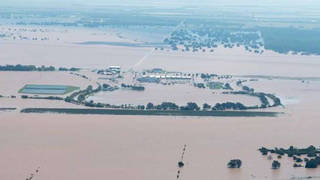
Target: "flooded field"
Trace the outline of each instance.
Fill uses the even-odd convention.
[[[139,70],[158,67],[173,71],[205,72],[221,74],[252,75],[269,75],[307,77],[320,77],[320,64],[318,56],[282,55],[272,52],[267,52],[262,55],[254,55],[244,52],[241,48],[231,49],[217,49],[215,54],[156,51],[149,48],[128,47],[104,45],[78,45],[71,37],[65,43],[57,42],[32,43],[7,41],[1,44],[0,51],[1,64],[26,64],[83,67],[86,74],[93,78],[86,79],[64,72],[0,72],[0,95],[18,97],[12,100],[6,97],[0,98],[0,108],[18,108],[17,110],[0,111],[0,170],[0,178],[5,179],[25,179],[39,167],[39,174],[33,179],[124,179],[139,180],[143,179],[162,180],[175,180],[177,173],[177,166],[183,146],[187,145],[181,179],[186,180],[210,180],[214,179],[225,180],[248,180],[252,179],[263,180],[294,180],[309,177],[319,177],[320,169],[292,168],[292,161],[284,156],[280,161],[282,165],[280,170],[271,170],[271,161],[256,151],[260,146],[271,147],[283,147],[287,148],[291,145],[302,147],[312,145],[320,147],[318,134],[319,128],[320,85],[319,81],[306,80],[260,79],[243,83],[259,92],[275,93],[282,100],[284,107],[269,108],[265,111],[278,111],[286,113],[277,117],[194,117],[156,116],[135,116],[48,114],[23,114],[19,111],[24,108],[78,108],[80,106],[62,101],[21,99],[18,90],[26,84],[61,84],[77,86],[84,90],[88,85],[97,86],[95,79],[99,77],[88,69],[104,68],[110,65],[118,65],[127,70],[133,68]],[[247,105],[259,104],[259,98],[239,95],[228,95],[214,94],[212,90],[196,88],[192,86],[173,85],[167,86],[152,84],[147,84],[144,92],[131,91],[122,89],[112,92],[101,92],[93,96],[89,100],[115,104],[145,104],[149,102],[158,103],[165,101],[173,101],[180,105],[193,101],[201,104],[205,102],[212,104],[223,101],[240,101]],[[237,158],[242,159],[243,168],[234,170],[226,168],[228,161]],[[100,37],[79,39],[78,43],[89,40],[96,41]],[[113,35],[106,38],[112,42],[121,41]]]
[[[292,161],[285,157],[279,161],[283,164],[280,170],[271,170],[271,161],[261,155],[257,150],[260,146],[273,147],[287,147],[291,145],[306,147],[312,144],[319,146],[316,134],[320,125],[317,121],[320,117],[317,112],[320,99],[317,95],[320,88],[320,83],[315,81],[305,83],[293,80],[260,80],[246,83],[260,91],[264,90],[278,94],[283,97],[291,97],[300,100],[296,103],[288,103],[280,110],[286,113],[278,117],[248,117],[244,118],[218,117],[211,118],[207,117],[116,116],[106,115],[21,114],[17,111],[8,111],[0,112],[1,124],[0,128],[2,143],[0,151],[2,159],[0,166],[2,170],[0,174],[7,179],[21,179],[26,177],[38,167],[40,167],[39,179],[89,179],[103,177],[112,177],[116,179],[125,179],[129,177],[136,180],[145,179],[176,179],[177,165],[183,144],[186,144],[185,165],[182,172],[182,179],[210,179],[214,178],[247,180],[252,179],[265,179],[280,180],[295,177],[318,176],[320,169],[308,170],[301,168],[292,168]],[[74,107],[72,106],[50,101],[23,100],[19,99],[9,101],[0,98],[1,106],[17,105],[27,107]],[[226,167],[227,162],[233,158],[239,158],[244,162],[241,170],[231,170]],[[19,82],[13,81],[9,87],[18,89]],[[174,86],[170,86],[168,92],[175,92],[182,89],[174,90]],[[133,100],[140,100],[139,96],[135,94]],[[0,93],[4,93],[6,89],[2,89]],[[79,77],[69,76],[73,79]],[[122,93],[123,99],[127,98]],[[118,99],[113,102],[122,101]],[[109,97],[105,99],[113,100]]]
[[[100,102],[113,104],[118,105],[124,104],[145,105],[150,102],[156,104],[160,104],[163,102],[174,102],[178,105],[185,105],[189,102],[194,102],[200,105],[207,103],[213,105],[219,102],[226,102],[230,101],[232,102],[237,101],[242,103],[248,106],[253,106],[260,103],[259,98],[242,95],[221,94],[222,90],[216,92],[212,90],[208,89],[200,89],[188,84],[186,85],[183,84],[181,85],[178,84],[165,86],[160,84],[148,84],[145,91],[134,91],[123,89],[111,92],[101,92],[89,98],[88,100],[92,100],[96,102]]]
[[[18,96],[19,94],[19,90],[23,87],[28,84],[51,85],[58,86],[62,84],[80,87],[81,89],[85,88],[89,85],[95,85],[95,83],[77,76],[70,74],[67,72],[0,72],[0,83],[5,85],[0,86],[0,94],[5,96],[14,95]]]
[[[127,70],[133,68],[137,70],[149,69],[157,67],[172,71],[216,73],[221,74],[246,75],[265,75],[319,77],[320,75],[318,68],[320,68],[319,56],[311,55],[310,56],[281,54],[267,50],[261,55],[247,52],[243,47],[226,48],[220,47],[216,49],[214,53],[209,52],[190,52],[172,51],[167,49],[161,50],[155,50],[151,47],[136,47],[118,46],[122,44],[137,44],[133,40],[124,37],[120,37],[116,32],[91,29],[82,29],[76,30],[72,28],[68,30],[56,27],[48,30],[44,35],[58,37],[60,40],[54,38],[44,41],[20,40],[5,40],[0,47],[0,51],[7,52],[0,54],[1,64],[23,64],[63,66],[72,67],[100,68],[112,65],[118,65]],[[106,42],[106,45],[86,45],[76,44],[84,41]],[[38,27],[28,26],[19,26],[16,28],[29,29],[39,28]],[[34,35],[26,33],[25,36],[31,39]],[[117,46],[111,44],[116,42]],[[24,59],[28,59],[27,63]]]
[[[319,124],[317,120],[320,116],[315,112],[319,101],[310,99],[302,102],[299,106],[313,103],[305,108],[291,106],[286,107],[288,114],[277,118],[209,118],[118,116],[92,116],[34,114],[26,115],[8,113],[0,115],[2,123],[0,127],[2,143],[0,153],[4,155],[0,164],[2,171],[1,176],[10,179],[22,179],[40,165],[39,179],[73,179],[77,178],[86,179],[104,177],[112,177],[116,179],[125,179],[129,177],[133,179],[175,179],[177,168],[177,164],[183,145],[187,143],[187,150],[185,156],[185,166],[182,173],[183,179],[210,179],[214,178],[225,179],[238,179],[242,180],[255,179],[287,179],[294,177],[316,176],[320,173],[319,169],[311,170],[293,168],[291,162],[286,157],[281,160],[282,165],[281,170],[271,170],[271,162],[266,157],[262,157],[257,150],[260,146],[274,147],[278,146],[286,147],[290,145],[305,146],[319,143],[314,133],[318,131]],[[243,167],[239,170],[231,170],[226,167],[226,163],[232,158],[240,158],[243,162]]]

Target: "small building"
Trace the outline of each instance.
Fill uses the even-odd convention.
[[[103,75],[113,76],[116,75],[116,76],[120,74],[121,70],[120,66],[110,66],[106,69],[102,70],[98,70],[97,73]]]
[[[121,69],[120,66],[109,66],[107,70],[113,72],[120,73]]]

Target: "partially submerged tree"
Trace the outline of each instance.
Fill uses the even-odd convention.
[[[239,159],[232,159],[234,160],[230,160],[228,164],[227,163],[228,168],[240,168],[242,164],[242,161]]]
[[[281,165],[280,162],[279,162],[275,160],[272,162],[272,169],[279,169]]]
[[[181,161],[178,162],[178,167],[181,168],[184,166],[184,163]]]
[[[317,158],[311,159],[310,160],[306,162],[305,168],[317,168],[318,166],[319,164],[320,166],[320,157],[319,156],[315,157]]]

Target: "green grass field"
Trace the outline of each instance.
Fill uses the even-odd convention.
[[[67,94],[76,90],[80,89],[79,87],[64,85],[40,85],[32,84],[28,84],[19,90],[19,93],[28,94],[38,94],[55,95],[62,95]]]

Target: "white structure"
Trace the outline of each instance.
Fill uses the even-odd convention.
[[[107,70],[108,71],[119,73],[120,73],[121,69],[120,66],[109,66]]]

